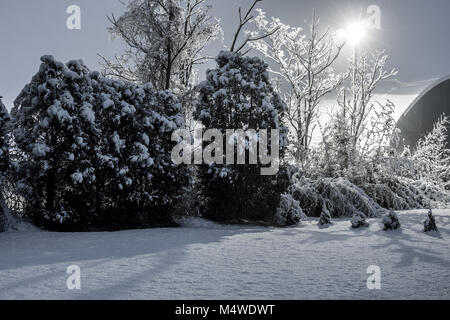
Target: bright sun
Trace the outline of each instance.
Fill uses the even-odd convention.
[[[366,24],[362,22],[357,22],[349,25],[346,31],[346,34],[347,40],[350,44],[354,46],[359,44],[363,39],[366,33]]]
[[[349,44],[353,46],[357,46],[364,38],[366,33],[367,27],[366,23],[365,23],[361,21],[359,22],[355,22],[351,24],[345,29],[340,30],[339,32],[340,36],[344,38]]]

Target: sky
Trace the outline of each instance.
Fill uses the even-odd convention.
[[[428,85],[438,79],[450,74],[450,42],[447,34],[450,29],[450,1],[446,0],[338,0],[264,0],[257,5],[268,15],[280,18],[282,22],[295,26],[307,26],[314,10],[321,20],[321,25],[334,30],[346,27],[351,21],[365,13],[370,5],[377,5],[380,9],[381,30],[371,30],[361,45],[366,49],[385,49],[389,57],[389,66],[398,68],[399,72],[394,79],[383,84],[379,94],[392,99],[397,105],[400,113]],[[107,30],[109,23],[107,16],[113,14],[119,16],[124,10],[124,5],[118,0],[0,0],[0,93],[6,106],[10,109],[15,98],[38,70],[41,55],[50,54],[60,61],[66,62],[73,59],[82,59],[90,69],[99,70],[100,54],[110,57],[123,51],[123,45],[120,40],[111,40]],[[215,41],[207,49],[207,54],[214,55],[230,44],[238,23],[238,7],[245,9],[251,4],[253,0],[208,0],[212,7],[212,14],[219,18],[224,32],[224,39]],[[65,11],[69,5],[78,5],[81,9],[81,30],[68,30],[65,22],[69,16]],[[335,68],[344,70],[346,61],[351,57],[351,49],[347,47]],[[201,76],[207,68],[215,67],[212,61],[201,69]]]

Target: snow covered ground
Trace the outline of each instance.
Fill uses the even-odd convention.
[[[440,233],[426,234],[422,232],[425,209],[399,213],[403,230],[391,232],[382,232],[380,219],[372,219],[370,229],[351,231],[349,221],[340,220],[328,229],[319,229],[315,220],[304,222],[298,227],[283,229],[255,227],[221,226],[198,219],[185,220],[182,228],[140,230],[109,233],[73,233],[15,232],[0,234],[0,299],[230,299],[450,299],[450,210],[436,210],[435,214]],[[79,265],[81,269],[81,290],[68,290],[66,268],[71,265]],[[381,290],[367,290],[367,268],[370,264],[381,267]]]

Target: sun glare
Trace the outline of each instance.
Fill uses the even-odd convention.
[[[353,46],[357,46],[364,38],[366,33],[367,28],[366,23],[362,22],[355,22],[351,24],[344,30],[343,30],[345,38],[348,43]]]

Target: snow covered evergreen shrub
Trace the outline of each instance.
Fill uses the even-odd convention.
[[[331,219],[331,215],[328,209],[324,208],[323,208],[322,212],[319,218],[318,224],[320,225],[318,226],[324,226],[332,224]]]
[[[13,132],[16,145],[17,161],[15,177],[15,182],[20,186],[19,190],[27,201],[25,210],[26,214],[39,226],[50,224],[75,223],[79,221],[80,217],[64,203],[71,191],[68,183],[68,178],[72,174],[70,167],[69,153],[77,142],[77,135],[80,131],[76,118],[76,107],[80,102],[81,92],[79,88],[80,95],[74,95],[73,87],[79,87],[82,81],[82,75],[88,71],[84,68],[81,75],[56,61],[50,56],[43,56],[39,72],[33,76],[31,83],[26,86],[15,101],[12,111],[13,121]],[[77,199],[81,204],[83,199]]]
[[[438,230],[431,208],[428,212],[428,214],[427,218],[424,222],[424,232],[437,232]]]
[[[280,129],[280,159],[283,159],[287,143],[287,131],[281,124],[281,119],[286,109],[285,105],[270,83],[267,64],[258,58],[246,57],[236,53],[228,52],[221,52],[216,59],[217,65],[215,69],[207,71],[206,80],[200,84],[199,98],[194,115],[195,120],[201,121],[206,129],[220,129],[224,135],[226,129],[243,130],[252,129],[257,132],[261,129]],[[214,164],[201,166],[199,172],[200,179],[207,202],[207,208],[203,214],[207,218],[220,221],[245,219],[250,220],[264,220],[273,222],[280,199],[280,195],[286,191],[288,184],[286,166],[281,162],[278,174],[271,176],[261,176],[261,165],[248,164],[248,156],[247,160],[245,165],[226,165]],[[238,151],[235,145],[235,164]],[[268,150],[272,147],[269,139]],[[248,151],[249,143],[245,149]]]
[[[318,217],[322,214],[324,207],[328,210],[332,217],[352,217],[354,213],[361,212],[368,217],[380,217],[385,211],[361,189],[343,178],[320,178],[315,180],[297,176],[293,178],[293,183],[290,188],[290,192],[294,199],[300,202],[303,211],[307,216]]]
[[[280,205],[276,212],[275,219],[275,224],[279,226],[289,226],[298,224],[302,218],[306,218],[300,206],[299,202],[292,198],[291,194],[281,194]]]
[[[360,212],[359,214],[357,213],[354,214],[351,220],[351,224],[353,229],[355,229],[369,227],[369,223],[366,220],[366,218],[364,214]]]
[[[180,195],[180,189],[188,181],[184,167],[175,165],[171,159],[171,151],[174,145],[171,139],[172,131],[182,127],[184,123],[181,113],[181,107],[174,95],[168,91],[156,91],[149,85],[138,86],[122,81],[101,78],[98,82],[101,94],[97,96],[96,116],[101,119],[99,126],[101,134],[97,152],[99,165],[98,184],[102,187],[100,192],[102,196],[102,207],[100,211],[105,213],[102,224],[112,221],[120,227],[138,225],[163,225],[170,221],[171,211]]]
[[[185,176],[169,159],[172,146],[171,131],[184,125],[180,105],[170,92],[158,92],[147,85],[139,86],[125,82],[104,78],[97,72],[92,72],[80,61],[71,61],[65,65],[56,61],[50,56],[44,56],[39,71],[16,99],[12,114],[17,157],[14,181],[21,195],[26,199],[25,214],[37,225],[48,229],[61,230],[119,229],[167,223],[170,219],[168,212],[170,207],[176,199],[179,185]]]
[[[384,229],[385,231],[392,230],[396,230],[400,228],[401,226],[400,222],[395,211],[391,209],[388,214],[386,214],[383,218],[382,223],[383,221]]]

